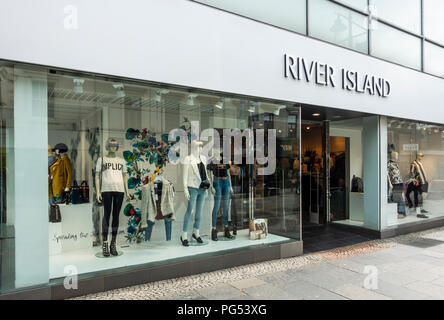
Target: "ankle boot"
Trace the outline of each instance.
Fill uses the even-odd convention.
[[[211,237],[212,241],[218,241],[217,233],[217,229],[212,229],[211,233]]]
[[[111,255],[116,256],[118,255],[118,251],[116,249],[116,243],[115,241],[111,241],[110,247],[110,251]]]
[[[230,232],[228,227],[226,227],[228,226],[224,227],[224,237],[229,238],[229,239],[233,238],[233,237]]]
[[[108,243],[107,241],[103,241],[102,246],[102,253],[104,257],[109,257],[110,255],[109,249],[108,247]]]

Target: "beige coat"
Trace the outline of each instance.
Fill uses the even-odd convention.
[[[157,208],[155,198],[155,189],[153,183],[148,183],[142,187],[141,217],[142,221],[142,228],[147,227],[147,220],[155,222],[156,212],[157,214]],[[165,216],[172,214],[171,220],[175,221],[174,198],[174,187],[172,183],[166,179],[162,177],[162,181],[163,185],[162,187],[161,206],[162,215]]]

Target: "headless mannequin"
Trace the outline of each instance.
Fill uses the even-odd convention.
[[[403,195],[404,185],[400,172],[398,163],[399,155],[397,151],[392,151],[390,155],[390,160],[388,164],[388,181],[389,187],[392,192],[393,196],[397,203],[398,219],[403,219],[406,215],[404,202],[405,202]]]
[[[211,185],[211,191],[215,198],[215,200],[212,215],[212,240],[217,242],[217,232],[216,228],[217,214],[219,211],[221,204],[223,208],[223,215],[225,238],[233,238],[228,229],[228,220],[229,202],[230,196],[233,192],[231,177],[229,170],[224,168],[226,166],[222,166],[221,170],[222,172],[218,172],[217,165],[209,165],[213,170],[209,170],[211,179],[214,183],[218,183],[218,190],[215,189],[214,184]],[[219,151],[218,159],[218,163],[223,165],[223,160],[222,153],[223,152]],[[218,174],[222,173],[225,169],[226,171],[226,177],[219,177],[215,176]],[[231,161],[227,164],[231,167]],[[216,169],[216,175],[214,171]]]

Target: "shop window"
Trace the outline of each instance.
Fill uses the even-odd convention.
[[[216,95],[195,90],[182,90],[127,82],[116,79],[111,81],[94,77],[48,74],[48,104],[51,116],[48,123],[48,134],[50,171],[49,200],[52,207],[57,206],[62,219],[59,223],[54,216],[49,224],[50,278],[62,278],[65,265],[76,265],[80,274],[123,266],[163,261],[171,259],[279,242],[300,238],[299,195],[297,191],[299,136],[296,122],[289,128],[289,116],[297,120],[299,108],[285,105]],[[263,219],[267,225],[267,236],[250,230],[257,219]],[[236,128],[242,136],[228,137]],[[258,160],[260,152],[264,155],[265,163]],[[208,151],[210,141],[216,144]]]
[[[387,137],[387,144],[386,161],[387,167],[381,171],[386,175],[383,180],[383,190],[387,190],[385,199],[383,199],[382,214],[384,223],[383,227],[390,227],[413,222],[421,222],[444,217],[443,205],[444,201],[444,126],[392,118],[388,118],[386,123]]]

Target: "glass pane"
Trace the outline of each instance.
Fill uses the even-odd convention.
[[[444,48],[437,46],[427,42],[425,42],[424,49],[424,71],[444,78]]]
[[[197,1],[232,12],[280,27],[301,33],[306,33],[306,0],[233,0],[197,0]]]
[[[373,27],[371,31],[371,55],[419,70],[421,69],[421,41],[420,39],[403,32],[395,29],[376,21],[372,22]]]
[[[326,0],[311,0],[309,3],[309,35],[333,43],[368,54],[368,29],[366,16],[357,13]]]
[[[257,108],[257,112],[253,113],[250,119],[251,125],[256,132],[256,138],[258,137],[257,133],[264,128],[268,133],[268,138],[270,138],[268,129],[272,129],[276,130],[276,148],[275,159],[276,167],[275,171],[268,174],[262,174],[257,171],[263,166],[258,165],[255,172],[254,182],[255,208],[255,218],[267,218],[269,222],[269,230],[274,233],[291,237],[299,237],[300,223],[300,188],[299,183],[300,179],[299,134],[299,127],[298,123],[299,111],[298,107],[260,103]],[[266,152],[267,155],[272,155],[271,141],[269,140]]]
[[[443,16],[444,10],[444,1],[440,0],[424,0],[424,7],[423,11],[424,19],[424,33],[425,37],[429,38],[442,44],[444,44],[444,20]]]
[[[421,0],[371,0],[370,3],[373,9],[373,16],[376,18],[380,18],[399,27],[403,28],[415,33],[420,34],[421,32]]]
[[[413,222],[419,223],[435,218],[444,217],[444,127],[440,125],[435,125],[400,119],[387,118],[387,177],[383,181],[387,181],[387,196],[381,209],[387,227]]]
[[[344,4],[362,11],[365,12],[367,11],[368,5],[367,0],[341,0],[337,1],[340,2]]]
[[[300,238],[299,195],[297,189],[299,137],[298,132],[298,108],[291,109],[287,106],[187,90],[182,90],[81,75],[76,76],[49,74],[48,103],[49,107],[48,142],[52,147],[48,155],[53,179],[49,187],[51,203],[58,203],[62,218],[61,222],[50,223],[50,278],[63,277],[65,265],[75,265],[79,274],[110,269],[106,263],[97,263],[97,259],[103,259],[104,253],[100,243],[115,244],[117,254],[123,255],[111,268],[147,263],[151,263],[223,250],[237,249],[263,244]],[[257,241],[249,241],[250,220],[268,218],[269,234]],[[169,139],[169,133],[183,132],[184,149]],[[287,143],[285,156],[276,149],[277,140]],[[181,238],[196,248],[190,251],[183,248]],[[201,151],[193,147],[199,139],[205,148]],[[171,154],[184,156],[175,161],[169,153],[176,147],[180,147]],[[201,188],[202,182],[208,180],[208,190]],[[217,237],[219,242],[215,246],[212,239]],[[259,158],[265,158],[265,164],[260,163]],[[72,191],[66,199],[66,189]]]

